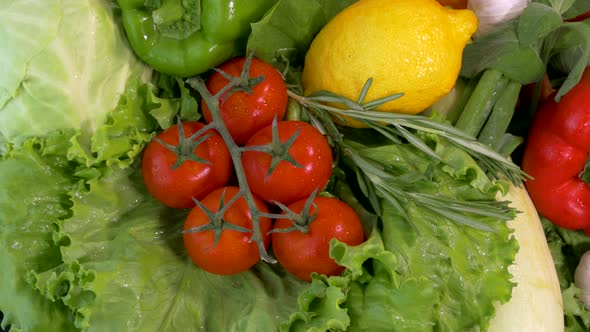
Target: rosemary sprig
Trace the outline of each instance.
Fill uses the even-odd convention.
[[[374,111],[379,106],[389,101],[399,98],[402,94],[397,94],[374,101],[363,103],[372,82],[369,78],[356,102],[333,93],[324,91],[305,97],[290,90],[288,95],[310,111],[311,117],[332,140],[335,144],[336,149],[349,158],[352,163],[351,167],[356,171],[360,187],[367,196],[377,214],[380,214],[380,207],[375,195],[379,195],[397,209],[407,220],[406,205],[412,203],[425,208],[448,219],[467,226],[486,231],[494,231],[493,227],[481,222],[481,217],[490,217],[500,220],[511,220],[514,216],[514,210],[508,206],[509,202],[493,200],[473,201],[459,201],[443,196],[409,191],[405,189],[407,182],[399,177],[388,172],[385,165],[364,156],[352,145],[345,140],[333,121],[334,117],[344,120],[348,117],[359,120],[394,143],[400,143],[405,140],[430,157],[441,162],[446,162],[414,132],[421,132],[436,135],[447,140],[468,153],[492,179],[506,178],[516,185],[520,185],[526,175],[517,165],[480,142],[474,137],[448,124],[423,116]],[[341,107],[331,106],[335,104]]]
[[[439,122],[423,115],[414,115],[375,111],[376,108],[392,100],[399,98],[403,94],[396,94],[365,103],[364,99],[373,80],[369,79],[365,84],[357,102],[328,91],[322,91],[306,96],[299,95],[292,91],[288,91],[289,96],[313,112],[326,112],[343,120],[347,117],[361,121],[392,140],[396,137],[403,138],[423,152],[434,158],[438,158],[435,152],[422,142],[411,130],[426,133],[433,134],[446,139],[468,153],[492,179],[505,178],[516,185],[520,185],[527,176],[518,166],[503,156],[482,143],[478,142],[476,138],[446,123]],[[324,104],[326,103],[337,104],[339,107]]]
[[[513,210],[508,206],[509,202],[493,200],[471,201],[459,201],[443,196],[409,191],[405,189],[402,181],[394,175],[386,171],[385,165],[364,156],[351,145],[342,141],[344,154],[350,158],[355,168],[362,173],[366,180],[364,186],[369,185],[402,214],[409,221],[404,205],[411,203],[421,206],[435,213],[461,224],[481,230],[493,232],[494,228],[482,222],[477,218],[490,217],[500,220],[509,220],[514,217]]]

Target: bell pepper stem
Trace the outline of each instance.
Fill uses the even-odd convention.
[[[160,25],[174,22],[182,20],[185,13],[185,10],[182,6],[180,2],[164,1],[161,7],[156,10],[152,11],[152,17],[156,25]]]

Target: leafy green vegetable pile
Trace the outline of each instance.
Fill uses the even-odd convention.
[[[560,228],[543,218],[543,226],[560,281],[560,286],[564,304],[564,314],[566,331],[587,331],[590,327],[590,312],[584,309],[584,305],[578,298],[582,291],[574,285],[574,272],[583,254],[590,249],[590,237],[580,231],[573,231]]]
[[[198,120],[197,103],[181,80],[155,72],[136,58],[127,43],[117,5],[107,0],[30,1],[11,1],[0,10],[0,39],[6,41],[0,55],[4,75],[0,81],[0,249],[0,310],[5,313],[0,326],[17,331],[194,331],[323,331],[327,330],[372,331],[392,329],[419,331],[485,330],[494,314],[495,304],[508,301],[513,287],[508,269],[519,246],[503,220],[479,216],[492,232],[466,227],[410,202],[404,216],[387,200],[378,199],[382,212],[379,218],[365,209],[368,204],[354,194],[362,191],[345,171],[335,174],[328,190],[357,208],[371,233],[366,243],[353,248],[333,241],[331,254],[347,271],[339,277],[315,276],[311,284],[297,280],[278,266],[261,263],[250,271],[232,276],[216,276],[198,269],[187,256],[182,243],[181,226],[187,211],[165,208],[147,193],[140,175],[141,150],[157,132],[172,125],[176,116]],[[493,183],[469,154],[445,139],[429,133],[418,137],[447,164],[408,144],[376,143],[365,138],[367,131],[354,132],[355,148],[363,157],[386,165],[409,192],[439,194],[451,200],[492,200],[505,188],[503,182]],[[289,62],[296,71],[313,36],[332,16],[353,1],[319,0],[280,0],[253,28],[247,45],[271,63]]]
[[[154,330],[234,330],[238,331],[275,330],[279,322],[289,320],[293,330],[315,326],[319,329],[353,327],[370,329],[395,325],[411,329],[430,330],[433,323],[448,331],[476,326],[493,315],[493,300],[508,300],[511,289],[506,263],[512,260],[517,245],[515,240],[508,240],[509,229],[502,223],[496,224],[497,233],[466,230],[451,222],[414,208],[411,213],[413,225],[406,224],[386,204],[382,230],[373,232],[370,240],[360,247],[350,248],[336,245],[333,250],[340,263],[350,268],[346,276],[315,280],[310,288],[274,267],[261,263],[252,271],[229,277],[211,275],[195,267],[185,255],[179,228],[183,215],[157,204],[145,191],[136,167],[96,167],[97,177],[86,179],[77,176],[67,156],[71,134],[58,132],[43,139],[32,139],[6,154],[0,165],[2,238],[2,298],[0,306],[5,313],[3,324],[29,331],[39,330],[51,325],[55,330],[68,331],[80,328],[93,331]],[[476,194],[485,197],[493,196],[493,187],[484,195],[470,185],[472,181],[486,181],[465,155],[451,150],[465,165],[457,174],[449,174],[439,168],[431,176],[441,184],[432,190],[447,190],[458,197]],[[396,145],[365,150],[367,154],[380,159],[396,157],[398,165],[418,174],[430,165],[410,150]],[[449,314],[460,311],[461,316]]]
[[[506,114],[500,99],[496,102],[499,106],[489,107],[485,116],[489,115],[486,126],[493,123],[518,136],[507,135],[503,138],[495,136],[496,146],[501,153],[511,154],[523,136],[526,140],[527,133],[536,110],[541,92],[543,76],[547,73],[551,79],[550,85],[557,91],[552,97],[558,100],[576,85],[590,61],[590,22],[587,18],[579,22],[574,18],[590,10],[590,1],[548,0],[532,1],[519,17],[507,22],[494,31],[466,47],[461,75],[467,82],[462,90],[466,96],[481,100],[475,92],[480,82],[490,87],[493,92],[508,91],[511,84],[524,84],[537,83],[529,101],[521,96],[517,112],[513,114]],[[574,272],[583,253],[590,248],[589,238],[581,231],[573,231],[556,227],[543,217],[543,226],[559,278],[564,305],[565,331],[587,331],[590,327],[590,313],[579,299],[580,290],[574,284]],[[467,98],[463,97],[463,101],[456,104],[458,109],[465,107],[467,113]],[[521,157],[522,151],[517,149],[511,156],[517,160]],[[488,140],[483,131],[478,138],[482,141]],[[458,121],[450,112],[449,120]],[[496,79],[486,80],[488,76]]]

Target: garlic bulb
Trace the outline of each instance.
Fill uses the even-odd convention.
[[[498,0],[469,0],[468,4],[468,8],[476,14],[479,20],[479,26],[475,35],[478,37],[487,33],[495,27],[521,14],[531,1],[529,0],[510,0],[506,1]]]

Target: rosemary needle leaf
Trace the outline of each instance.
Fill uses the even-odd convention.
[[[378,123],[372,123],[370,126],[385,137],[392,142],[397,144],[401,144],[402,142],[397,133],[393,132],[391,127],[385,126]]]
[[[319,121],[337,132],[332,119],[348,117],[363,122],[392,142],[399,143],[404,140],[434,160],[442,161],[440,156],[415,132],[419,132],[437,135],[469,154],[492,179],[505,178],[517,185],[521,184],[526,175],[519,167],[487,146],[478,142],[476,138],[458,129],[447,123],[423,116],[375,111],[374,109],[404,94],[396,94],[366,103],[364,102],[373,79],[369,79],[365,84],[356,102],[328,91],[321,91],[304,98],[289,90],[289,96],[297,101],[315,115]],[[493,227],[482,222],[481,217],[490,217],[499,220],[508,220],[514,218],[515,211],[508,207],[507,202],[499,202],[495,200],[483,201],[463,201],[428,193],[410,191],[405,188],[406,180],[388,172],[386,166],[364,156],[357,151],[354,144],[349,144],[341,138],[334,142],[344,153],[352,164],[352,168],[357,172],[357,179],[363,193],[370,199],[373,206],[380,205],[371,200],[369,194],[378,195],[398,210],[402,216],[407,218],[407,204],[414,204],[455,222],[481,230],[494,231]],[[342,137],[331,132],[331,136]]]
[[[307,97],[307,99],[315,101],[324,102],[328,102],[341,104],[349,108],[354,110],[363,111],[363,107],[357,103],[351,100],[344,97],[331,92],[322,90],[314,93]]]
[[[409,143],[413,145],[421,151],[428,155],[430,157],[437,160],[442,160],[440,156],[433,151],[426,143],[417,137],[409,131],[399,125],[393,125],[397,129],[401,136],[405,138]]]
[[[404,206],[409,203],[422,207],[451,220],[467,226],[482,230],[492,230],[492,227],[481,222],[480,217],[491,217],[500,220],[509,220],[514,218],[514,211],[508,207],[507,202],[499,202],[495,200],[483,201],[464,201],[433,194],[414,192],[405,189],[399,178],[387,172],[384,165],[363,156],[350,145],[343,143],[345,152],[357,167],[357,178],[362,179],[364,189],[374,185],[376,191],[387,201],[400,212],[403,217],[408,218]]]
[[[476,220],[472,218],[470,218],[466,215],[449,211],[439,207],[432,207],[431,205],[430,209],[435,212],[453,221],[473,228],[485,231],[495,232],[495,229],[490,226]]]
[[[405,94],[400,93],[392,95],[382,98],[363,104],[364,109],[369,110],[375,109],[376,108],[388,102],[392,101],[401,97]]]
[[[357,100],[358,105],[363,104],[364,99],[365,99],[369,89],[373,81],[373,78],[369,78],[365,83],[361,91]]]
[[[327,112],[338,117],[346,116],[366,123],[370,125],[383,124],[395,126],[438,135],[447,139],[470,154],[473,158],[479,162],[482,169],[494,179],[504,177],[516,185],[520,185],[526,177],[525,173],[516,165],[489,147],[478,142],[476,138],[471,136],[449,124],[445,123],[420,115],[401,114],[368,110],[364,106],[342,97],[341,109],[315,102],[312,97],[302,97],[291,92],[290,95],[304,105],[317,112]],[[338,99],[337,95],[323,90],[319,95]],[[417,140],[413,140],[411,136],[404,136],[399,133],[401,137],[405,138],[412,144],[419,144]],[[422,148],[422,152],[428,151]]]

